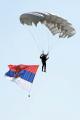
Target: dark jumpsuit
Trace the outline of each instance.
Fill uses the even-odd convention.
[[[41,53],[40,58],[42,62],[42,71],[46,72],[46,62],[49,57],[48,56],[47,58],[48,54],[42,54]]]

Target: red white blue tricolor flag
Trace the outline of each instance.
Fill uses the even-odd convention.
[[[29,91],[30,91],[31,87],[32,84],[36,74],[37,70],[39,66],[40,65],[22,65],[24,64],[16,65],[10,65],[12,64],[8,65],[9,69],[9,71],[5,73],[5,75],[13,79],[11,80],[15,82],[23,88]],[[21,79],[18,79],[19,78]]]

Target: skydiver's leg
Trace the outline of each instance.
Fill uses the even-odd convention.
[[[42,66],[42,72],[43,70],[43,64]]]
[[[46,72],[46,62],[44,65],[44,72]]]
[[[44,73],[44,61],[42,64],[42,70]]]
[[[43,70],[43,61],[42,63],[42,72]]]
[[[45,72],[45,63],[43,63],[43,72]]]

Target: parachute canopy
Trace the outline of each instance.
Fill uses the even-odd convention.
[[[29,12],[31,13],[25,13],[20,16],[20,22],[23,24],[32,25],[33,22],[36,26],[38,26],[36,25],[40,22],[46,26],[51,32],[53,35],[58,34],[59,34],[59,37],[63,38],[67,37],[68,38],[72,36],[76,33],[75,29],[73,28],[71,23],[70,23],[65,19],[61,17],[54,15],[53,15],[49,13],[34,12]]]

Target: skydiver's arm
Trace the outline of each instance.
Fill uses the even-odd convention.
[[[43,56],[40,56],[40,60],[42,57]]]
[[[45,59],[48,60],[50,58],[48,57]]]
[[[40,57],[41,59],[43,56],[43,54],[41,54]]]
[[[48,56],[49,55],[49,51],[46,55]]]

